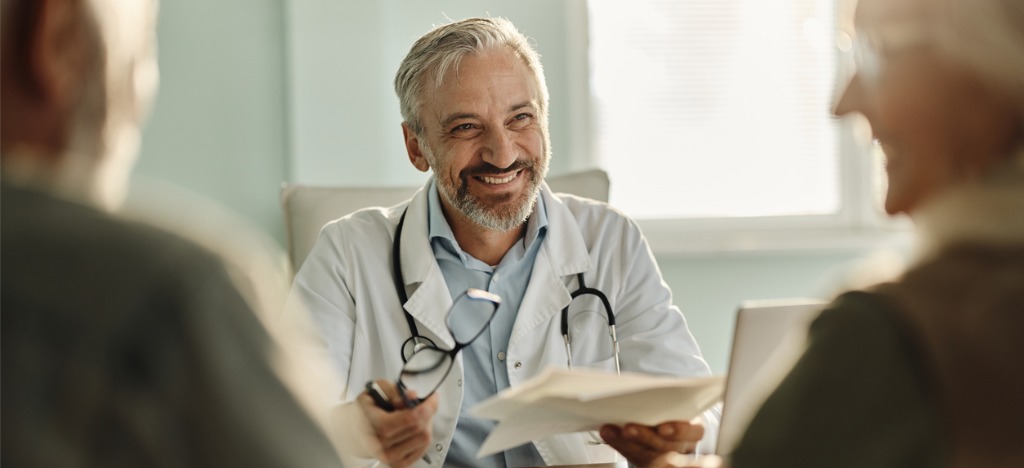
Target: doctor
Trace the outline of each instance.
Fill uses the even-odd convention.
[[[352,466],[372,465],[379,461],[395,466],[514,466],[606,462],[616,459],[610,445],[641,466],[670,447],[691,453],[703,436],[717,433],[718,409],[693,422],[674,421],[655,426],[606,426],[600,433],[609,445],[600,444],[592,434],[569,434],[542,439],[481,460],[474,456],[495,423],[466,414],[477,403],[550,367],[584,367],[629,371],[682,376],[702,376],[711,374],[636,224],[604,203],[551,192],[544,181],[549,162],[548,93],[538,55],[511,23],[501,18],[475,18],[440,26],[419,39],[402,62],[395,81],[403,118],[402,128],[410,163],[434,176],[411,200],[390,208],[366,209],[328,224],[295,279],[288,313],[310,313],[316,330],[309,330],[319,349],[329,356],[342,380],[332,411],[333,434]],[[394,385],[412,348],[411,340],[447,350],[464,345],[433,395],[400,395]],[[502,304],[479,336],[470,343],[454,339],[465,320],[445,321],[454,300],[471,287],[500,295]],[[396,411],[381,410],[363,390],[366,382],[377,380]],[[610,311],[595,294],[571,298],[582,282],[606,295]],[[563,339],[561,311],[567,307],[571,352]],[[614,315],[619,352],[615,350],[609,330],[609,313]],[[419,405],[409,408],[403,401],[429,396]],[[450,314],[465,313],[460,300]]]

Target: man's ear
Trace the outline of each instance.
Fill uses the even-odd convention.
[[[59,108],[66,108],[77,103],[85,86],[83,77],[90,75],[89,66],[102,66],[99,60],[100,39],[96,33],[90,30],[87,6],[82,0],[36,0],[40,2],[30,41],[28,63],[32,82],[42,100]],[[104,76],[100,72],[92,76]]]
[[[421,150],[420,143],[415,131],[411,127],[408,123],[402,122],[403,135],[408,156],[412,165],[422,172],[426,172],[430,169],[429,162]]]

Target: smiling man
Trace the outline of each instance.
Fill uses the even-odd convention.
[[[333,413],[333,433],[354,467],[382,462],[392,465],[513,466],[606,462],[617,458],[610,446],[594,443],[596,434],[566,434],[538,440],[483,459],[475,456],[495,422],[469,416],[472,406],[551,367],[586,367],[680,376],[703,376],[711,374],[636,224],[602,202],[552,192],[544,182],[549,163],[548,94],[540,60],[523,35],[507,20],[473,18],[437,27],[415,42],[394,79],[403,117],[402,130],[410,163],[434,177],[410,200],[394,207],[363,210],[326,225],[315,248],[295,277],[288,313],[310,313],[317,328],[309,331],[323,353],[329,355],[343,381]],[[658,426],[606,426],[600,435],[630,460],[642,464],[669,448],[692,452],[705,433],[717,433],[718,411],[712,410],[699,422],[668,421]],[[469,320],[473,301],[462,300],[470,287],[501,296],[501,305],[489,320]],[[363,388],[373,380],[383,392],[377,403]],[[587,287],[601,291],[611,309],[607,310],[595,294],[572,294]],[[424,352],[442,356],[428,368],[419,368]],[[615,317],[618,348],[609,336],[609,314]],[[571,349],[563,338],[563,311],[566,307]]]

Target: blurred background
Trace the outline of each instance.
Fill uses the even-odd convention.
[[[826,299],[846,283],[864,255],[883,249],[899,257],[910,250],[906,220],[885,220],[879,209],[879,162],[862,121],[839,122],[828,113],[837,82],[841,84],[849,47],[835,0],[521,0],[515,3],[484,0],[164,0],[159,21],[160,93],[145,131],[135,187],[167,182],[218,202],[283,244],[285,238],[279,199],[282,184],[398,186],[423,184],[426,176],[412,168],[403,149],[398,104],[391,85],[396,69],[413,41],[436,24],[472,16],[504,16],[534,41],[541,55],[551,96],[552,174],[599,167],[611,178],[611,203],[637,219],[648,238],[664,275],[715,373],[726,371],[735,310],[743,300],[806,297]]]

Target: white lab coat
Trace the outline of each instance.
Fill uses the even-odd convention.
[[[410,334],[392,279],[391,258],[393,237],[401,213],[408,206],[401,242],[401,263],[409,299],[404,308],[415,318],[420,333],[447,350],[454,345],[444,320],[452,300],[427,238],[427,183],[410,201],[390,208],[367,208],[325,225],[313,250],[295,277],[288,308],[290,314],[306,310],[312,315],[317,343],[334,365],[342,380],[334,410],[334,437],[347,457],[346,466],[372,465],[370,447],[358,435],[365,420],[357,406],[351,403],[371,379],[397,379],[402,366],[400,347]],[[622,370],[680,376],[710,376],[710,371],[679,310],[672,303],[671,294],[636,223],[604,203],[563,194],[554,195],[545,183],[541,191],[549,222],[547,234],[536,259],[529,284],[514,325],[506,355],[510,385],[515,386],[552,366],[566,368],[566,354],[560,328],[560,311],[570,303],[570,293],[577,288],[576,273],[583,272],[587,285],[604,291],[615,312]],[[591,300],[570,318],[574,366],[614,369],[606,316],[598,301],[586,295],[576,301]],[[463,368],[461,355],[439,391],[441,401],[434,419],[433,441],[427,454],[435,467],[440,465],[447,454],[462,403]],[[565,434],[534,442],[547,464],[575,464],[613,461],[616,453],[606,446],[589,444],[586,434]],[[716,436],[719,418],[716,410],[704,414],[708,437]],[[715,447],[707,437],[702,446]]]

